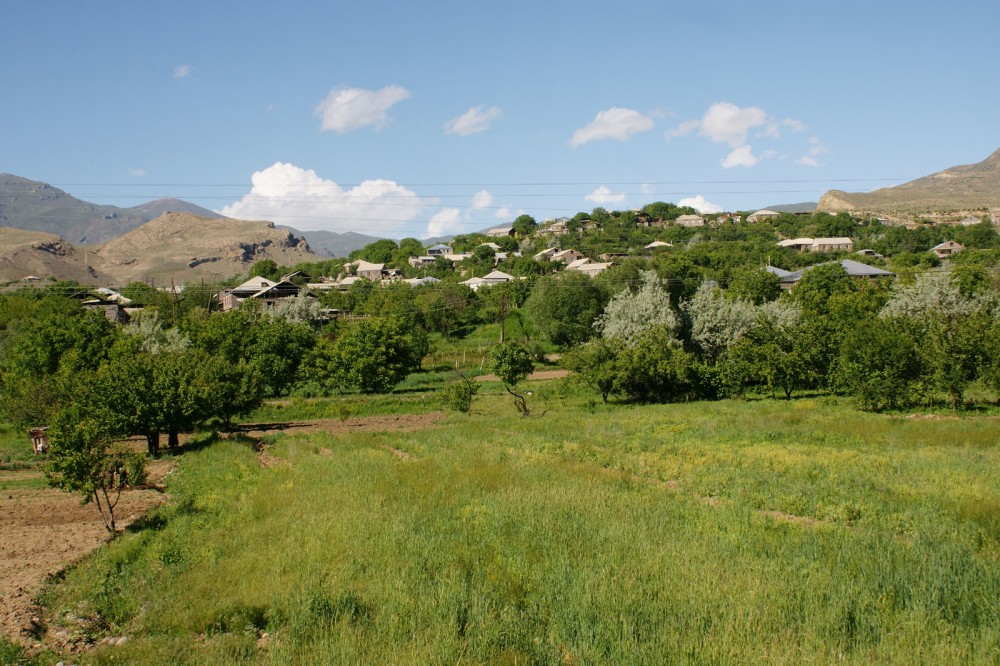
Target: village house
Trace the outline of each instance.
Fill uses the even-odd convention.
[[[700,227],[705,225],[705,220],[701,215],[686,214],[678,217],[675,221],[676,224],[683,227]]]
[[[582,265],[575,269],[591,277],[595,277],[609,268],[613,264],[610,262],[601,263],[597,262],[589,262],[583,265]]]
[[[761,209],[747,216],[747,222],[754,223],[775,219],[781,216],[779,212],[767,209]]]
[[[782,240],[777,243],[778,247],[790,248],[800,252],[808,251],[813,252],[853,251],[854,241],[847,237],[817,238],[804,238],[799,238]]]
[[[432,265],[435,263],[437,257],[429,255],[422,255],[420,256],[410,256],[407,261],[411,267],[422,267]]]
[[[565,250],[557,251],[550,255],[549,261],[556,262],[570,263],[585,256],[582,253],[574,249],[567,249]]]
[[[542,250],[534,255],[533,258],[536,261],[547,261],[559,250],[555,247],[551,247]]]
[[[480,287],[506,283],[517,279],[513,276],[498,270],[495,270],[482,277],[474,277],[460,283],[469,287],[476,292]]]
[[[444,244],[437,244],[433,246],[426,249],[426,254],[432,256],[441,256],[451,254],[453,253],[453,249],[449,246]]]
[[[844,259],[839,262],[849,277],[856,279],[878,279],[894,277],[894,273],[886,270],[849,259]],[[814,266],[807,267],[793,272],[769,265],[764,269],[768,272],[778,276],[781,282],[781,288],[790,289]]]
[[[513,237],[517,234],[516,233],[513,227],[501,227],[488,230],[486,233],[487,236],[492,238]]]
[[[963,245],[957,242],[949,240],[941,243],[930,249],[940,259],[946,259],[965,249]]]
[[[840,251],[851,252],[854,248],[854,244],[853,240],[847,237],[833,237],[829,238],[815,238],[809,250],[813,252],[827,252]]]
[[[356,261],[355,276],[373,281],[381,281],[386,272],[384,263],[373,263],[362,260]]]
[[[238,307],[244,301],[248,299],[256,299],[272,306],[278,300],[299,295],[300,288],[292,282],[286,281],[275,282],[262,277],[254,277],[235,287],[221,290],[218,296],[223,311],[228,311]]]
[[[667,242],[659,241],[654,241],[643,247],[647,252],[651,253],[662,248],[666,248],[673,247],[671,243]]]

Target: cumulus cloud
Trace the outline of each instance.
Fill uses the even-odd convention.
[[[641,193],[646,194],[651,194],[655,191],[652,185],[647,183],[643,183],[640,187]]]
[[[808,141],[810,146],[807,153],[795,161],[796,164],[812,167],[817,167],[821,165],[817,159],[819,155],[830,151],[817,137],[810,137]]]
[[[434,215],[429,222],[425,233],[425,237],[433,237],[462,232],[464,228],[464,224],[460,209],[451,207],[443,209]]]
[[[621,141],[627,140],[632,134],[648,130],[652,128],[654,124],[650,118],[634,110],[616,107],[598,113],[592,122],[575,131],[570,140],[570,146],[575,147],[592,141],[604,139],[615,139]]]
[[[128,171],[133,176],[138,177],[142,177],[146,175],[146,170],[142,168],[133,168]]]
[[[419,214],[421,205],[418,195],[391,180],[367,180],[350,189],[341,188],[336,182],[319,177],[313,170],[306,170],[289,163],[277,163],[253,174],[251,191],[219,212],[228,217],[244,219],[267,220],[290,226],[303,231],[326,230],[339,232],[360,231],[377,235],[394,235]]]
[[[177,66],[173,70],[172,77],[176,79],[186,78],[190,76],[194,68],[194,66],[187,64]]]
[[[478,106],[472,108],[444,125],[445,133],[454,134],[465,136],[482,132],[490,128],[492,121],[502,117],[502,111],[496,106],[490,107]]]
[[[393,85],[377,90],[368,90],[357,88],[340,87],[333,89],[317,107],[315,113],[322,118],[321,129],[343,133],[371,125],[378,129],[388,123],[388,111],[394,105],[409,98],[411,93],[403,87]]]
[[[626,197],[625,193],[615,193],[605,186],[599,186],[592,192],[584,197],[585,199],[594,203],[599,204],[619,203],[624,202]]]
[[[488,190],[481,190],[473,195],[472,206],[475,209],[481,209],[488,208],[493,203],[494,197]]]
[[[723,212],[723,208],[716,204],[708,201],[701,195],[684,198],[678,201],[678,206],[687,206],[695,209],[704,214],[716,213]]]
[[[727,102],[720,102],[712,105],[706,112],[699,124],[699,134],[717,143],[727,143],[733,148],[737,148],[746,143],[748,133],[752,128],[766,125],[768,121],[768,114],[763,110],[756,107],[748,107],[742,108]]]
[[[503,206],[496,211],[495,216],[500,219],[507,219],[512,218],[513,214],[511,210],[508,206]]]
[[[760,160],[753,154],[751,145],[743,145],[733,150],[721,161],[721,165],[725,168],[731,168],[739,166],[746,167],[754,167]]]

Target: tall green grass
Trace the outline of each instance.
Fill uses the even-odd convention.
[[[92,637],[129,635],[128,643],[92,650],[81,663],[501,663],[517,664],[804,663],[995,663],[1000,657],[1000,544],[997,419],[922,421],[860,414],[836,400],[622,407],[589,404],[554,386],[532,396],[547,415],[523,420],[499,394],[477,399],[472,417],[453,415],[444,424],[421,432],[272,437],[270,453],[289,463],[262,469],[251,445],[229,440],[185,456],[168,480],[172,502],[47,590],[45,600],[53,623]]]

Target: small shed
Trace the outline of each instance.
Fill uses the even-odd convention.
[[[36,427],[28,429],[28,434],[31,440],[32,444],[33,453],[38,454],[43,454],[49,449],[49,441],[47,435],[48,426]]]

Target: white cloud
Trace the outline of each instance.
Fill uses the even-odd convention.
[[[610,189],[605,186],[599,186],[591,193],[585,196],[586,200],[599,204],[618,203],[624,202],[626,197],[625,193],[613,193]]]
[[[445,133],[457,134],[462,137],[482,132],[490,128],[492,121],[502,117],[502,111],[496,106],[491,107],[477,106],[470,109],[458,117],[450,121],[444,125]]]
[[[472,204],[473,209],[481,209],[488,208],[493,203],[494,197],[488,190],[481,190],[473,195]]]
[[[742,108],[727,102],[719,102],[714,104],[708,109],[700,122],[699,134],[717,143],[726,143],[735,149],[746,143],[748,133],[751,128],[765,125],[768,121],[767,113],[762,109],[755,107],[748,107]]]
[[[371,125],[380,128],[388,122],[388,111],[393,105],[410,97],[410,92],[399,86],[388,86],[379,90],[370,90],[341,87],[333,89],[329,94],[317,107],[315,113],[322,118],[321,129],[343,133]]]
[[[598,113],[592,122],[575,131],[569,143],[573,147],[597,140],[606,139],[627,140],[631,134],[651,129],[654,124],[650,118],[634,110],[616,107]]]
[[[801,121],[791,118],[787,118],[782,121],[782,125],[789,128],[793,132],[800,132],[805,130],[805,125]]]
[[[684,198],[678,201],[678,206],[688,206],[693,208],[704,214],[723,212],[723,208],[716,204],[708,201],[701,195]]]
[[[652,185],[646,183],[642,183],[640,187],[641,193],[646,194],[651,194],[655,191]]]
[[[725,168],[731,168],[739,166],[748,167],[754,167],[760,160],[753,154],[751,145],[743,145],[733,150],[721,161],[721,165]]]
[[[812,167],[817,167],[821,165],[817,159],[819,155],[829,152],[828,148],[822,144],[820,140],[816,137],[810,137],[808,141],[810,145],[809,152],[794,162],[797,164]]]
[[[424,237],[435,237],[455,233],[461,233],[464,228],[461,212],[459,208],[444,208],[433,216],[429,222]]]
[[[394,235],[419,214],[421,205],[419,197],[413,192],[390,180],[368,180],[350,189],[346,190],[333,181],[321,178],[312,170],[306,170],[289,163],[277,163],[252,175],[252,190],[238,201],[223,208],[219,212],[225,216],[243,219],[268,220],[302,230],[359,231],[376,235]]]
[[[194,68],[194,66],[187,64],[177,66],[173,70],[172,77],[176,79],[186,78],[190,76]]]
[[[668,141],[677,137],[686,135],[699,128],[701,124],[701,120],[689,120],[682,123],[672,130],[668,130],[665,135]]]
[[[128,171],[133,176],[138,177],[142,177],[146,175],[146,170],[142,168],[133,168]]]
[[[495,216],[500,219],[513,219],[513,215],[511,210],[508,206],[504,206],[496,211]]]

